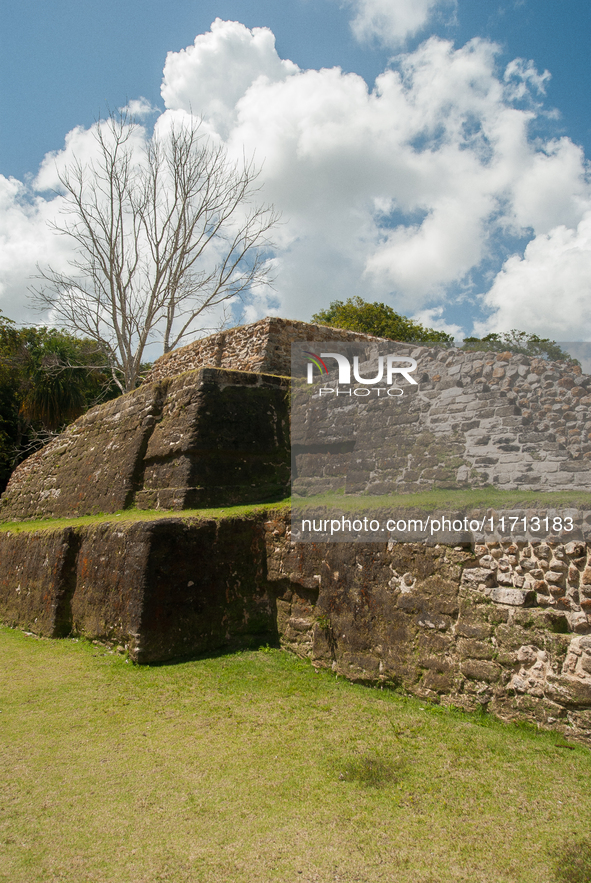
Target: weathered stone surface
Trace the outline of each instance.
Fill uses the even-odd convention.
[[[419,696],[470,709],[483,704],[504,718],[524,718],[561,729],[567,735],[591,741],[591,635],[575,631],[569,616],[588,618],[571,595],[571,611],[542,607],[525,608],[496,602],[490,587],[488,597],[461,574],[476,570],[472,551],[419,544],[292,544],[288,511],[278,510],[248,518],[226,518],[218,521],[167,517],[157,521],[112,523],[56,531],[0,532],[0,610],[3,621],[47,635],[77,634],[126,647],[134,660],[152,662],[185,657],[228,647],[279,641],[284,647],[350,679],[364,683],[398,685]],[[544,544],[496,543],[478,545],[476,555],[514,569],[523,561],[587,565],[591,548]]]
[[[262,518],[201,521],[179,518],[0,536],[0,612],[4,621],[48,635],[75,633],[127,647],[133,659],[144,662],[179,658],[230,646],[277,640],[285,647],[353,680],[402,686],[419,696],[471,709],[483,704],[505,718],[523,717],[591,740],[591,561],[588,547],[574,531],[548,542],[505,541],[504,527],[493,542],[473,544],[474,528],[446,528],[449,544],[435,547],[411,542],[363,544],[293,544],[286,512],[272,512]],[[287,380],[290,341],[310,339],[371,343],[371,336],[269,318],[207,339],[159,360],[149,385],[90,412],[17,469],[0,504],[1,520],[115,511],[127,506],[173,508],[254,501],[285,493],[289,475]],[[400,403],[394,428],[396,445],[386,438],[381,450],[355,448],[357,441],[349,423],[336,458],[298,438],[295,457],[312,475],[311,489],[363,489],[378,493],[486,485],[549,490],[587,487],[591,477],[589,408],[591,380],[566,365],[520,356],[473,353],[408,346],[408,354],[417,360],[420,380],[417,400]],[[377,401],[362,417],[373,430],[382,425]],[[539,512],[526,508],[513,514],[528,521]],[[407,509],[399,515],[409,523],[421,514]],[[552,534],[554,513],[548,512],[549,523],[538,536]],[[474,516],[497,519],[498,513],[485,509]]]
[[[74,587],[70,603],[70,631],[79,635],[126,646],[133,658],[138,658],[137,645],[142,623],[142,615],[151,576],[149,569],[150,540],[152,523],[129,524],[123,523],[92,526],[77,529],[76,533],[79,543]]]
[[[480,659],[491,660],[495,655],[495,649],[491,643],[472,639],[464,639],[460,638],[457,643],[457,650],[458,656],[462,659],[470,658],[473,659]]]
[[[187,373],[174,379],[143,386],[134,392],[89,411],[50,444],[21,464],[15,471],[0,502],[0,521],[7,521],[46,516],[65,516],[115,512],[134,504],[141,508],[179,509],[276,499],[288,493],[290,473],[288,387],[280,377],[207,368]]]
[[[310,657],[317,663],[355,681],[400,685],[416,695],[472,709],[483,704],[505,719],[521,718],[559,729],[568,736],[591,741],[591,716],[588,712],[591,693],[591,635],[572,634],[566,614],[547,608],[526,608],[507,603],[507,592],[516,593],[529,604],[536,601],[520,590],[499,588],[504,603],[495,601],[494,568],[477,568],[471,551],[411,544],[376,544],[369,546],[342,544],[290,545],[289,535],[270,523],[267,530],[270,579],[291,584],[295,591],[309,579],[319,585],[315,611],[322,628],[317,625]],[[535,568],[542,562],[561,561],[567,569],[576,554],[579,567],[583,568],[591,549],[557,544],[494,543],[478,545],[476,555],[482,560],[502,562],[510,575],[526,560]],[[438,630],[433,605],[442,600],[455,612],[448,616],[443,631]],[[576,608],[576,597],[573,593],[570,603]],[[308,622],[315,614],[309,607]]]
[[[204,369],[198,373],[201,382],[195,385],[195,371],[171,380],[161,417],[149,439],[144,459],[143,487],[136,494],[136,504],[141,508],[194,508],[271,499],[287,494],[289,485],[289,429],[288,406],[285,382],[278,378],[241,372]]]
[[[116,511],[130,505],[178,509],[206,505],[269,499],[285,492],[287,481],[287,403],[283,398],[286,380],[279,379],[290,371],[290,343],[310,339],[360,344],[368,355],[381,339],[364,334],[269,317],[251,325],[225,331],[169,354],[156,362],[150,383],[81,417],[57,439],[18,467],[0,503],[2,520]],[[397,353],[415,358],[420,381],[415,394],[396,401],[396,418],[385,432],[381,400],[358,401],[360,422],[377,430],[365,451],[350,419],[342,421],[339,451],[318,450],[304,434],[294,438],[294,459],[298,474],[297,492],[310,493],[344,487],[348,492],[407,493],[433,488],[498,487],[555,490],[587,489],[591,481],[591,446],[588,442],[587,409],[573,391],[591,392],[591,378],[581,375],[572,381],[572,365],[518,356],[498,361],[495,355],[393,343]],[[549,372],[561,386],[560,401],[547,388],[529,379]],[[492,379],[493,370],[503,370],[508,387],[478,382]],[[318,412],[310,422],[316,434],[327,413]],[[591,526],[587,521],[568,540],[582,539]],[[536,510],[513,513],[530,524]],[[516,574],[510,587],[524,588]],[[497,523],[499,539],[508,531]],[[537,414],[534,432],[531,414]]]
[[[70,516],[122,510],[131,502],[146,443],[160,414],[166,387],[154,383],[91,410],[81,417],[52,442],[18,466],[0,500],[0,520],[4,521],[49,516]]]
[[[266,577],[265,531],[261,519],[234,518],[215,521],[184,523],[180,520],[167,520],[153,523],[150,536],[147,592],[142,611],[141,631],[137,653],[138,661],[151,661],[192,655],[230,646],[248,646],[277,641],[275,600]]]
[[[564,490],[588,488],[591,479],[586,408],[579,403],[590,396],[591,378],[581,374],[574,383],[572,364],[509,354],[499,362],[496,354],[472,353],[396,343],[396,352],[417,359],[417,376],[421,378],[417,395],[400,399],[393,429],[398,457],[387,456],[393,445],[389,432],[372,433],[372,450],[356,451],[354,461],[344,452],[335,471],[335,456],[309,451],[307,439],[295,439],[301,492],[319,492],[345,486],[348,492],[405,493],[431,488],[476,487],[492,484],[505,488],[538,488],[546,490]],[[209,366],[290,375],[290,344],[308,340],[362,344],[368,354],[380,339],[365,334],[271,317],[216,334],[161,357],[155,364],[148,380],[164,381],[186,370]],[[367,426],[379,419],[380,402],[368,400],[360,418]],[[540,376],[551,374],[552,379],[540,384]],[[560,387],[560,402],[553,392]],[[534,430],[531,415],[536,414]]]
[[[522,590],[497,587],[493,587],[490,591],[489,596],[492,600],[498,603],[514,606],[528,606],[536,603],[535,592]]]
[[[70,600],[75,584],[75,573],[76,555],[79,541],[71,527],[63,530],[29,532],[20,534],[0,533],[0,618],[4,623],[21,627],[49,637],[58,637],[69,633],[71,629]]]
[[[75,634],[125,647],[135,661],[145,663],[190,656],[224,647],[277,640],[275,598],[266,579],[265,533],[262,521],[237,518],[219,521],[165,519],[147,522],[110,524],[19,534],[0,533],[0,550],[3,576],[0,581],[0,612],[3,621],[49,636]]]
[[[480,567],[464,567],[462,574],[462,585],[475,589],[482,589],[493,586],[496,580],[495,572],[491,569]]]
[[[489,662],[479,659],[466,659],[460,663],[460,669],[463,675],[472,680],[481,681],[492,683],[499,680],[501,672],[501,667],[493,662]]]
[[[294,458],[297,469],[296,493],[301,496],[344,488],[346,493],[403,494],[438,488],[455,489],[495,485],[504,489],[579,490],[583,496],[591,483],[586,409],[577,410],[569,386],[561,389],[561,398],[574,409],[546,412],[548,391],[518,372],[516,362],[496,370],[504,372],[503,382],[484,386],[481,354],[401,344],[391,344],[398,356],[414,357],[421,382],[396,399],[396,416],[380,424],[380,413],[385,411],[384,400],[377,397],[358,397],[353,411],[344,392],[340,401],[333,395],[329,409],[321,396],[315,401],[303,391],[294,388]],[[327,448],[323,456],[309,457],[318,439],[330,437],[333,443],[352,443],[345,457],[340,455],[338,471],[333,469],[335,458]],[[533,537],[541,525],[530,530],[535,508],[519,513],[518,525],[497,524],[500,539],[519,528]],[[557,378],[568,378],[573,365],[559,361],[551,364]],[[539,359],[527,359],[533,369],[546,368]],[[336,390],[337,381],[329,376],[324,385]],[[552,529],[554,512],[544,530],[548,535]],[[581,378],[586,390],[591,387],[591,377]],[[375,369],[372,363],[365,372],[371,376]],[[529,428],[535,419],[536,431]],[[581,539],[571,534],[568,539]]]
[[[163,356],[156,361],[145,382],[150,383],[175,376],[183,372],[203,367],[213,367],[287,376],[291,374],[291,343],[299,341],[316,340],[328,342],[364,342],[377,340],[372,335],[276,317],[267,317],[257,322],[223,331],[173,351]]]

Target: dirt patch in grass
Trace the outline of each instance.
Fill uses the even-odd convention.
[[[361,753],[361,754],[343,758],[333,763],[334,771],[340,781],[356,783],[362,786],[373,788],[383,788],[401,781],[403,764],[400,758],[384,757],[374,754]]]

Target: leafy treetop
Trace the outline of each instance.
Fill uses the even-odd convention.
[[[535,334],[514,329],[509,332],[499,333],[491,333],[482,338],[470,337],[464,339],[462,349],[468,351],[503,352],[519,353],[533,357],[538,357],[553,361],[567,360],[572,362],[576,361],[554,341],[547,338],[541,338]]]
[[[390,307],[382,303],[368,303],[358,296],[344,301],[334,300],[328,308],[314,314],[311,319],[316,323],[369,334],[398,341],[422,343],[431,343],[444,346],[451,346],[454,342],[452,336],[442,331],[426,328],[420,324],[397,313]],[[554,341],[548,338],[541,338],[535,334],[513,329],[509,332],[501,333],[491,333],[482,338],[466,337],[461,348],[466,351],[510,352],[552,360],[576,361]]]
[[[344,301],[333,301],[328,309],[317,312],[312,317],[312,321],[316,323],[369,334],[398,341],[439,344],[445,346],[452,346],[453,337],[445,332],[427,328],[397,313],[390,307],[382,303],[368,303],[358,296]]]

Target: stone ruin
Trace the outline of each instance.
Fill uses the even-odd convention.
[[[8,527],[0,532],[0,618],[6,623],[52,637],[78,634],[122,648],[140,664],[187,657],[224,648],[274,642],[355,681],[401,687],[426,699],[473,709],[483,706],[504,719],[527,719],[585,741],[591,740],[591,547],[583,540],[461,542],[455,545],[411,543],[293,543],[289,508],[269,505],[242,516],[198,517],[187,509],[281,499],[289,484],[288,346],[293,340],[342,341],[372,346],[372,337],[277,319],[269,319],[202,340],[159,359],[149,381],[136,391],[88,412],[53,442],[18,467],[0,501],[0,521],[11,522],[60,516],[71,522],[53,527],[31,524],[22,533]],[[584,488],[589,476],[591,379],[571,365],[506,354],[472,354],[422,347],[419,409],[405,413],[409,423],[420,424],[434,444],[453,445],[455,462],[432,460],[419,471],[410,452],[381,479],[401,489],[455,481],[466,462],[503,486],[507,474],[518,487],[538,487],[549,474],[549,489],[568,487],[575,477]],[[113,513],[127,508],[177,510],[158,519],[81,525],[70,519],[83,514]],[[323,476],[322,451],[314,468]],[[301,449],[297,456],[318,455]]]
[[[281,499],[289,493],[289,439],[288,380],[275,376],[208,368],[203,368],[149,384],[87,412],[55,439],[16,468],[0,501],[0,519],[6,521],[27,518],[63,517],[116,512],[128,508],[177,510]]]
[[[347,396],[332,397],[327,408],[325,398],[311,397],[302,389],[305,411],[300,420],[297,396],[292,404],[295,417],[292,442],[296,450],[298,479],[294,489],[303,495],[341,489],[346,493],[383,494],[406,494],[435,489],[456,489],[492,486],[502,489],[530,489],[542,492],[591,488],[591,376],[584,375],[580,367],[572,362],[552,362],[519,354],[470,352],[452,349],[396,344],[395,355],[412,357],[416,362],[417,388],[392,402],[385,421],[383,401],[374,397],[357,399],[354,411]],[[376,376],[369,346],[366,376]],[[322,384],[329,388],[337,384],[332,374]],[[321,437],[331,441],[324,451],[317,443]],[[335,457],[334,446],[343,448],[341,457]]]
[[[371,335],[275,317],[268,317],[257,322],[217,333],[164,355],[157,360],[145,381],[149,383],[176,376],[185,371],[207,366],[289,377],[291,373],[291,344],[311,339],[324,342],[355,343],[367,344],[380,339]]]
[[[183,509],[278,500],[290,494],[289,396],[290,344],[311,334],[335,341],[370,341],[372,336],[298,322],[272,318],[211,336],[159,358],[141,388],[91,410],[72,424],[57,438],[18,466],[0,500],[0,521],[111,513],[134,506],[141,509]]]

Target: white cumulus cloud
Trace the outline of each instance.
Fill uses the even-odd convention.
[[[587,212],[575,229],[560,225],[548,233],[539,235],[529,242],[522,257],[515,255],[508,259],[485,298],[486,306],[495,312],[490,320],[479,325],[477,330],[481,333],[524,328],[541,336],[564,341],[591,340],[591,212]]]
[[[356,12],[350,25],[356,38],[361,42],[367,42],[375,40],[384,46],[396,48],[402,46],[406,40],[424,29],[436,11],[443,7],[455,7],[455,0],[354,0],[351,4]]]
[[[33,313],[27,298],[27,289],[32,279],[37,273],[37,265],[52,261],[57,270],[65,270],[71,253],[68,243],[53,234],[49,226],[59,212],[61,201],[59,197],[48,201],[31,193],[23,183],[13,178],[7,178],[0,175],[0,310],[10,318],[20,323],[39,321],[40,317]]]
[[[145,118],[159,112],[158,108],[150,103],[147,99],[142,96],[138,99],[133,99],[128,102],[128,104],[119,110],[123,113],[127,113],[135,119],[137,120]]]
[[[164,77],[161,93],[167,108],[191,111],[209,118],[223,134],[227,134],[235,119],[236,104],[255,81],[261,77],[271,81],[282,80],[300,70],[293,62],[281,60],[275,50],[275,37],[269,28],[255,28],[251,31],[239,22],[225,22],[218,18],[213,22],[210,32],[197,36],[193,45],[175,53],[168,53],[164,69]]]
[[[585,159],[582,149],[567,138],[549,141],[524,160],[521,176],[515,182],[513,193],[513,216],[519,228],[531,227],[535,233],[547,233],[559,224],[575,227],[585,211],[591,207],[589,188]]]

